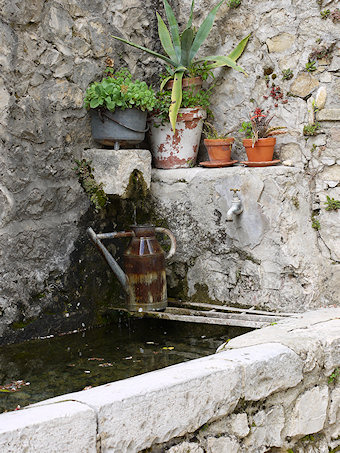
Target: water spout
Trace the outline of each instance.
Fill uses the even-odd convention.
[[[239,189],[229,189],[234,192],[232,200],[232,204],[227,213],[226,220],[226,221],[230,222],[234,220],[233,217],[237,215],[240,215],[243,211],[243,207],[242,202],[237,194],[237,192],[241,190]]]

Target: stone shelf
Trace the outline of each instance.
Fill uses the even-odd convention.
[[[151,176],[151,156],[150,151],[143,149],[122,149],[118,150],[108,149],[88,149],[83,151],[82,157],[91,162],[91,166],[93,169],[93,175],[98,183],[103,183],[104,192],[115,195],[124,198],[128,197],[126,195],[132,173],[136,170],[142,175],[147,188],[150,188]]]

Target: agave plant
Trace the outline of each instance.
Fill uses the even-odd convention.
[[[234,49],[228,56],[211,56],[195,59],[197,52],[209,34],[218,10],[225,0],[221,0],[209,13],[196,32],[192,24],[194,4],[194,0],[192,0],[191,9],[188,22],[185,27],[184,31],[180,33],[178,24],[173,11],[167,0],[163,0],[169,30],[161,17],[157,12],[158,28],[158,32],[161,43],[166,55],[161,54],[144,47],[121,38],[117,36],[113,36],[115,39],[146,52],[164,61],[167,65],[167,69],[170,75],[164,79],[161,85],[161,90],[169,79],[174,79],[172,91],[172,102],[169,111],[169,116],[172,127],[174,131],[178,112],[182,101],[182,81],[183,75],[188,73],[203,64],[206,71],[219,67],[228,66],[246,74],[242,67],[237,65],[236,61],[242,53],[248,41],[250,35],[246,36]]]

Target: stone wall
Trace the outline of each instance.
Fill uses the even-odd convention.
[[[260,330],[254,331],[233,339],[220,348],[220,353],[87,390],[53,398],[15,412],[0,414],[0,448],[3,453],[18,451],[38,451],[84,453],[106,452],[133,453],[141,452],[158,453],[326,453],[338,451],[340,440],[340,309],[328,309],[306,313]]]
[[[82,97],[87,84],[101,76],[106,56],[114,57],[117,67],[126,65],[136,76],[157,84],[161,64],[145,54],[114,41],[109,35],[118,34],[159,51],[155,11],[164,11],[161,0],[132,0],[121,2],[105,0],[50,0],[18,1],[0,0],[0,6],[0,129],[1,133],[0,172],[0,334],[8,335],[7,340],[21,337],[8,326],[24,327],[40,317],[40,321],[26,336],[32,336],[38,328],[48,334],[52,321],[51,315],[57,310],[63,317],[55,320],[57,330],[66,330],[67,315],[92,312],[97,300],[112,300],[114,280],[101,260],[91,256],[92,250],[84,234],[86,226],[103,221],[101,228],[126,224],[119,207],[99,215],[90,210],[88,202],[73,173],[74,159],[80,157],[83,149],[95,147],[90,136],[89,118],[82,106]],[[240,62],[249,74],[248,78],[230,70],[217,70],[212,106],[218,126],[238,130],[240,122],[247,119],[254,102],[271,108],[277,117],[277,124],[287,125],[293,134],[280,138],[279,156],[301,170],[301,181],[309,208],[303,200],[305,212],[300,223],[310,227],[312,213],[321,226],[320,230],[308,230],[307,234],[320,261],[316,284],[307,269],[296,272],[301,280],[294,290],[293,298],[297,298],[302,285],[319,288],[313,295],[323,294],[323,286],[319,283],[324,265],[330,280],[329,289],[336,288],[339,278],[339,245],[338,212],[325,210],[326,195],[339,200],[339,162],[337,154],[339,143],[339,50],[337,41],[339,25],[329,17],[322,20],[317,0],[253,2],[242,0],[241,7],[233,9],[224,4],[219,11],[215,25],[203,50],[214,54],[225,53],[247,33],[251,31],[252,37]],[[318,100],[323,109],[317,112],[321,126],[317,136],[306,139],[302,134],[303,125],[311,121],[311,95],[317,100],[316,92],[320,89]],[[183,24],[187,20],[191,1],[171,2]],[[211,2],[202,0],[196,5],[194,19],[199,24],[211,7]],[[316,62],[316,72],[306,72],[305,67],[311,52],[321,55],[325,50],[327,54]],[[285,97],[276,102],[269,96],[272,82],[281,88]],[[234,259],[242,269],[257,266],[250,260],[240,259],[235,255]],[[294,73],[292,80],[282,80],[282,70],[290,68]],[[70,328],[86,323],[85,317],[76,316]],[[336,1],[325,1],[323,7],[333,11],[336,7]],[[241,146],[237,145],[234,156],[245,159]],[[289,307],[283,297],[276,308]],[[226,295],[213,294],[212,299],[225,300]],[[301,236],[299,256],[305,241]],[[336,302],[330,295],[324,303]],[[265,300],[264,304],[271,308],[276,305]]]
[[[252,32],[252,36],[240,63],[250,75],[246,78],[232,70],[216,70],[215,87],[211,107],[219,130],[232,130],[236,140],[231,158],[246,160],[240,131],[240,122],[249,120],[249,114],[257,105],[275,115],[271,124],[288,127],[290,134],[277,136],[276,155],[287,166],[278,168],[209,170],[169,173],[154,170],[152,191],[157,209],[168,221],[168,225],[179,238],[179,251],[169,271],[169,280],[175,296],[260,306],[271,309],[302,311],[310,307],[339,304],[340,264],[340,247],[339,210],[327,210],[327,197],[340,200],[339,134],[340,130],[340,77],[339,22],[321,18],[321,11],[335,11],[336,1],[321,2],[277,1],[253,2],[243,1],[239,8],[230,10],[226,22],[222,22],[222,11],[213,31],[208,51],[212,52],[211,43],[215,43],[214,54],[225,53],[231,44],[226,35],[232,35],[235,40],[245,34],[245,30]],[[232,224],[226,222],[226,213],[231,203],[230,188],[240,188],[245,210],[238,220]],[[317,125],[316,136],[304,136],[304,126]],[[315,61],[315,70],[307,72],[306,65],[310,61]],[[207,153],[201,148],[201,160],[207,160]]]
[[[139,52],[130,49],[128,54],[122,46],[110,38],[110,34],[127,33],[127,38],[133,36],[146,46],[152,46],[155,34],[155,8],[161,9],[159,2],[131,0],[127,2],[55,0],[14,1],[2,0],[0,4],[0,139],[0,330],[1,342],[78,327],[87,324],[97,301],[110,300],[115,281],[84,235],[86,227],[101,222],[101,228],[111,223],[121,224],[117,211],[111,208],[100,215],[89,209],[89,201],[78,183],[74,170],[74,159],[80,159],[83,149],[93,147],[88,116],[82,104],[84,91],[89,83],[101,77],[107,55],[115,59],[117,67],[128,66],[134,74],[151,82],[156,66],[148,67],[149,59]],[[53,316],[58,311],[62,316]]]

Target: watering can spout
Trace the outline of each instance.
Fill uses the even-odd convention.
[[[127,276],[100,240],[106,238],[117,237],[118,233],[110,233],[97,235],[91,227],[87,228],[87,232],[91,239],[105,259],[112,270],[118,279],[122,286],[126,294],[129,294],[129,282]],[[130,237],[134,234],[132,232],[128,232],[131,234],[125,233],[125,237]]]

